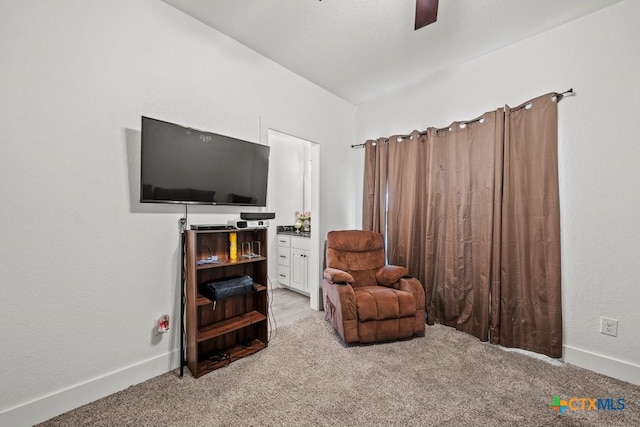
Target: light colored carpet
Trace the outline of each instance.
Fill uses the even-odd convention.
[[[280,328],[266,349],[195,380],[186,369],[184,378],[170,372],[45,422],[44,426],[393,426],[640,426],[640,387],[593,373],[570,365],[551,363],[484,343],[466,334],[438,325],[427,327],[426,336],[405,341],[373,345],[345,347],[324,319],[322,313],[315,313],[291,325]],[[555,395],[566,400],[573,398],[624,398],[625,410],[566,410],[561,416],[550,407]]]

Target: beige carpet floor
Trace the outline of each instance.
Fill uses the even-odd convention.
[[[569,365],[549,362],[480,342],[469,335],[438,325],[427,327],[426,336],[400,342],[345,347],[324,319],[321,312],[278,330],[266,349],[195,380],[186,369],[185,378],[180,378],[175,370],[47,421],[42,426],[455,426],[640,426],[640,387]],[[588,399],[583,410],[579,398],[610,400],[609,408],[620,407],[618,399],[623,399],[624,410],[589,410]],[[560,414],[552,408],[555,395],[580,410],[567,409]]]

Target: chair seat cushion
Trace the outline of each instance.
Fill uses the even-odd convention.
[[[354,288],[357,311],[357,317],[360,322],[364,322],[378,320],[397,319],[409,317],[414,317],[416,313],[416,305],[414,297],[411,293],[381,286],[367,286],[363,287]]]

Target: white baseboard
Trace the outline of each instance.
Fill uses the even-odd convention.
[[[614,378],[631,383],[636,385],[640,385],[640,366],[627,362],[615,359],[609,357],[573,347],[564,345],[563,348],[563,360],[567,363],[583,368]]]
[[[179,367],[179,351],[177,350],[104,375],[50,394],[12,408],[0,412],[0,425],[4,426],[27,427],[45,421],[66,412],[157,376]]]

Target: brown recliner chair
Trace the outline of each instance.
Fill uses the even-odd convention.
[[[348,230],[329,232],[327,236],[326,259],[326,267],[323,273],[323,302],[327,318],[337,331],[345,343],[368,343],[401,339],[425,334],[425,292],[421,283],[416,279],[408,276],[408,271],[405,267],[390,265],[386,265],[384,243],[381,234],[369,231]]]

